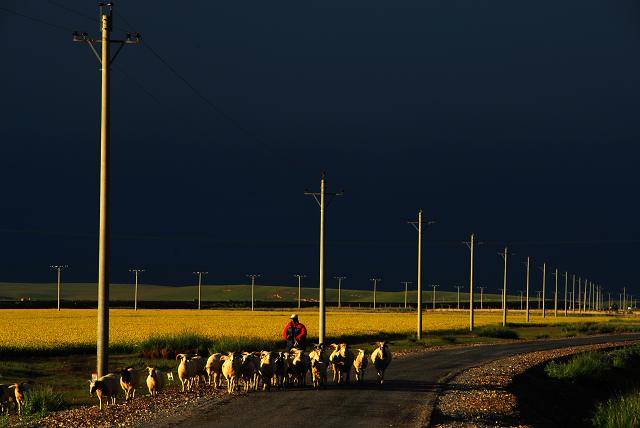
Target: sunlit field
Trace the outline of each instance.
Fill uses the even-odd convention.
[[[116,309],[110,311],[110,344],[136,344],[154,334],[175,333],[185,331],[202,334],[214,339],[224,337],[253,337],[268,340],[278,340],[291,312],[280,310],[264,311],[230,310],[140,310]],[[96,344],[96,310],[82,309],[57,311],[52,309],[34,310],[10,310],[0,310],[0,346],[16,346],[26,348],[38,348],[61,347],[65,345]],[[327,334],[329,338],[339,336],[389,334],[412,334],[415,330],[416,312],[329,311],[327,315]],[[463,329],[468,327],[468,312],[428,312],[424,314],[423,324],[425,333],[441,330]],[[556,319],[551,311],[544,320],[539,313],[531,314],[531,324],[574,323],[584,321],[606,321],[612,318],[602,315],[565,317],[560,312]],[[299,318],[308,328],[310,337],[317,337],[318,327],[317,310],[302,310]],[[500,311],[486,312],[476,311],[476,326],[495,325],[502,320]],[[509,323],[525,323],[524,312],[512,311],[509,316]]]

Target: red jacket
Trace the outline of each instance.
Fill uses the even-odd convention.
[[[302,323],[294,321],[295,320],[290,320],[288,324],[285,327],[283,333],[283,338],[286,339],[291,340],[290,334],[290,330],[292,330],[294,334],[298,333],[294,338],[299,342],[303,342],[306,340],[307,332],[306,327]]]

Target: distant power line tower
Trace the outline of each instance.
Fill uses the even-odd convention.
[[[138,293],[139,278],[139,274],[145,272],[145,269],[131,269],[128,271],[134,273],[135,277],[135,282],[134,303],[134,311],[137,311]]]
[[[100,25],[101,37],[96,39],[92,38],[86,33],[73,32],[73,42],[87,43],[101,65],[101,135],[100,190],[99,241],[98,282],[97,350],[97,359],[96,364],[98,378],[108,373],[109,316],[109,230],[110,172],[110,102],[109,98],[110,90],[110,73],[111,65],[125,44],[136,44],[140,42],[140,34],[128,34],[125,40],[111,40],[113,3],[102,3],[98,3],[100,10]],[[112,57],[110,49],[112,43],[120,45]],[[96,48],[97,44],[101,44],[101,55]]]
[[[201,293],[202,281],[202,277],[208,274],[208,272],[202,271],[195,271],[192,273],[198,276],[198,310],[202,309],[201,308]]]
[[[60,311],[61,307],[61,271],[67,269],[69,265],[53,265],[49,267],[57,272],[57,310]]]

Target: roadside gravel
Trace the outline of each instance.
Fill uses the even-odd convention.
[[[588,351],[625,345],[630,342],[612,342],[600,344],[580,346],[522,354],[496,360],[488,364],[466,370],[457,375],[449,381],[437,399],[432,420],[431,426],[438,428],[463,428],[472,427],[476,428],[501,427],[530,427],[521,423],[521,419],[517,406],[517,397],[508,390],[514,378],[529,369],[554,359]]]

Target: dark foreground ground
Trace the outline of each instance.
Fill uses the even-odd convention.
[[[244,427],[301,426],[326,427],[344,426],[379,427],[421,427],[429,425],[434,402],[445,378],[462,370],[496,359],[522,353],[572,346],[640,339],[640,334],[627,334],[496,345],[488,345],[449,349],[433,352],[412,354],[393,362],[387,372],[385,385],[380,386],[374,383],[375,373],[370,369],[367,374],[368,381],[362,386],[335,387],[330,385],[326,390],[298,389],[268,393],[256,393],[240,398],[228,398],[200,408],[195,412],[170,417],[155,426],[175,427],[180,426],[203,427]]]

